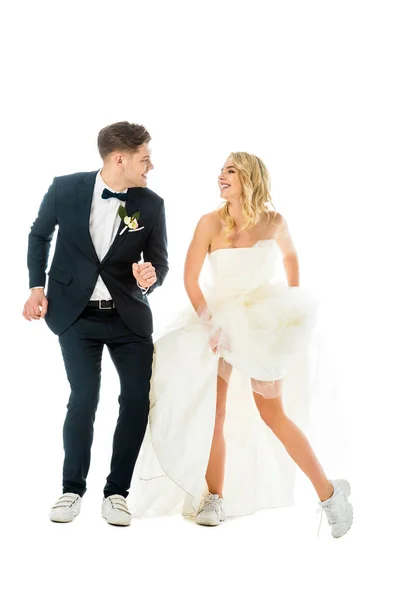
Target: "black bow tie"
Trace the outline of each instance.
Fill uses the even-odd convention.
[[[111,191],[107,188],[105,188],[102,193],[102,197],[103,199],[116,198],[120,200],[121,201],[126,201],[128,197],[128,193],[127,192],[123,193],[115,193]]]

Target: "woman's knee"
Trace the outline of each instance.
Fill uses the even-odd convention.
[[[261,417],[268,427],[272,429],[276,428],[286,417],[282,404],[281,397],[271,399],[262,397],[262,398],[256,400],[256,404]]]

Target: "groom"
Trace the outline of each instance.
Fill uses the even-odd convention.
[[[153,168],[149,146],[150,136],[145,127],[127,122],[119,122],[101,129],[98,138],[98,149],[104,165],[99,171],[56,177],[44,197],[29,236],[28,261],[31,295],[24,307],[23,315],[28,321],[44,318],[52,331],[58,335],[66,371],[71,390],[63,432],[65,456],[63,471],[63,494],[51,509],[51,521],[70,522],[78,515],[89,469],[94,420],[99,397],[102,353],[106,345],[120,378],[119,415],[114,435],[111,468],[104,490],[102,516],[112,525],[130,525],[131,517],[126,501],[135,465],[147,425],[149,406],[149,393],[153,354],[152,331],[152,316],[147,297],[155,288],[163,283],[168,271],[167,241],[164,202],[158,195],[146,188],[148,172]],[[50,245],[57,224],[58,230],[54,256],[48,275],[47,297],[44,290]]]

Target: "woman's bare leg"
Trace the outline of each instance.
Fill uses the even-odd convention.
[[[217,397],[215,425],[208,466],[206,474],[206,478],[208,489],[211,494],[218,494],[221,498],[223,495],[223,490],[225,467],[226,449],[223,429],[225,420],[226,408],[226,402],[229,378],[227,376],[227,381],[218,374],[217,383]],[[229,376],[231,367],[228,371]]]
[[[284,412],[281,397],[271,398],[266,398],[259,394],[253,393],[257,407],[263,420],[278,438],[284,446],[289,454],[295,462],[311,481],[318,495],[321,502],[326,500],[332,496],[334,490],[332,484],[329,482],[306,437],[298,427],[288,418]]]

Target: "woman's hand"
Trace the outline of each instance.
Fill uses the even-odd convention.
[[[219,349],[219,347],[221,339],[222,334],[221,329],[217,329],[209,340],[209,345],[213,353],[216,354]]]
[[[208,328],[210,337],[209,338],[209,346],[214,354],[222,351],[223,350],[230,350],[230,345],[226,335],[221,328],[214,329],[211,322],[210,319],[206,324]]]

